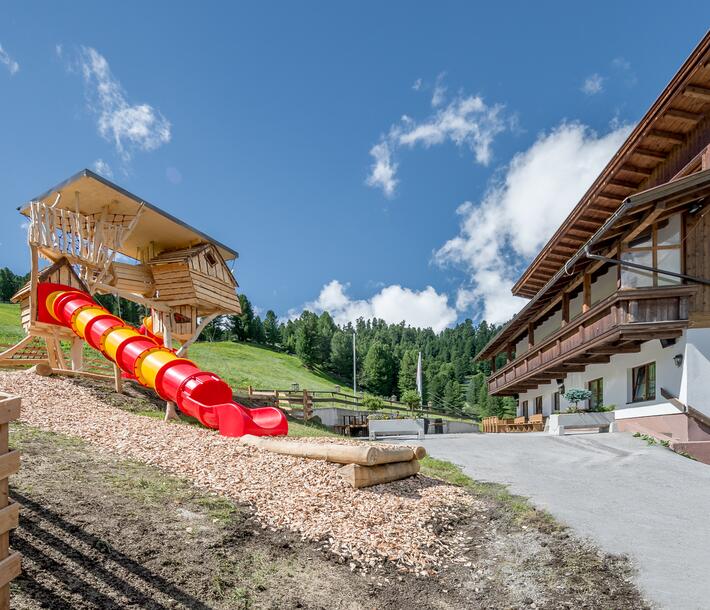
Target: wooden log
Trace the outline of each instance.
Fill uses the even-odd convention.
[[[414,454],[416,458],[416,459],[420,460],[426,457],[427,453],[425,447],[421,446],[418,446],[413,448]]]
[[[412,476],[418,473],[420,469],[420,465],[418,459],[413,459],[409,461],[384,464],[373,466],[366,466],[355,464],[349,464],[342,467],[337,471],[339,475],[354,488],[361,488],[391,482]]]
[[[399,462],[408,462],[416,458],[413,449],[407,446],[397,447],[383,447],[368,445],[355,445],[316,443],[306,443],[247,435],[240,438],[240,442],[245,445],[264,449],[276,453],[312,459],[318,459],[341,464],[355,464],[371,466]]]

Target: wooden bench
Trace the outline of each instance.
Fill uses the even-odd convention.
[[[529,418],[530,431],[543,431],[545,426],[545,417],[541,414],[536,414]]]

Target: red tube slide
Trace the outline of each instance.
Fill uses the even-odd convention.
[[[237,437],[245,434],[262,435],[285,435],[288,431],[287,419],[279,409],[272,407],[249,409],[233,401],[231,388],[218,375],[200,370],[191,360],[177,357],[173,351],[161,345],[153,338],[143,335],[95,302],[89,294],[60,284],[40,283],[38,287],[38,317],[40,321],[66,326],[125,372],[135,377],[139,383],[156,391],[161,398],[176,403],[182,412],[194,417],[207,427],[218,429],[222,435]]]

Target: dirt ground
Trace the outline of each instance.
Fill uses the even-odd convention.
[[[647,608],[629,579],[631,574],[626,560],[600,555],[593,548],[543,519],[521,527],[504,505],[487,498],[489,509],[486,519],[463,520],[458,526],[471,537],[467,560],[431,578],[399,573],[385,566],[373,574],[361,574],[317,547],[291,535],[260,528],[249,508],[204,492],[149,465],[102,456],[81,440],[21,425],[13,425],[12,442],[24,452],[21,472],[12,479],[12,496],[22,504],[21,527],[13,533],[12,545],[24,555],[22,576],[13,583],[13,607],[18,609],[173,608],[501,608]]]

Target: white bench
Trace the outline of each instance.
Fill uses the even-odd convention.
[[[416,435],[418,439],[424,440],[424,421],[420,419],[368,419],[369,440],[375,440],[377,436],[387,436]]]

